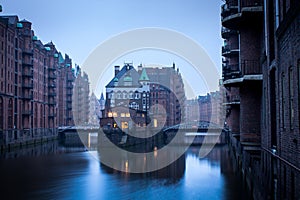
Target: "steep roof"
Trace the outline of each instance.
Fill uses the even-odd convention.
[[[106,86],[107,87],[113,88],[114,87],[127,87],[129,86],[125,86],[124,83],[125,82],[129,80],[128,77],[131,77],[132,79],[132,85],[129,87],[141,87],[141,85],[138,81],[140,76],[139,74],[132,65],[126,64],[125,64],[121,70],[118,73]],[[115,82],[118,81],[118,86],[115,86]]]
[[[104,96],[102,91],[101,95],[100,100],[104,100]]]
[[[64,63],[64,59],[60,51],[59,54],[59,64],[60,64]]]
[[[145,69],[143,69],[141,75],[139,79],[139,81],[150,81],[150,80]]]

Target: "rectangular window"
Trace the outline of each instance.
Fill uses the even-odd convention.
[[[285,116],[284,118],[285,112],[284,106],[285,104],[284,89],[284,78],[285,76],[283,72],[281,75],[281,114],[282,128],[285,129]]]
[[[293,129],[294,123],[293,124],[294,120],[294,113],[293,100],[294,92],[293,75],[293,69],[291,66],[289,69],[289,99],[290,115],[290,129]]]
[[[297,64],[298,72],[298,78],[297,76],[298,80],[298,125],[300,128],[300,59],[299,59]]]

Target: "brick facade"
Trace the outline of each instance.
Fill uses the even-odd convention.
[[[227,108],[227,120],[231,132],[230,136],[232,146],[236,153],[236,157],[243,173],[244,179],[252,192],[254,199],[300,199],[300,193],[296,188],[300,188],[300,173],[299,122],[300,108],[299,104],[300,78],[300,23],[300,1],[270,0],[265,1],[253,0],[227,0],[222,7],[222,25],[231,30],[237,30],[239,35],[239,51],[238,76],[233,76],[231,68],[226,64],[231,62],[232,58],[223,53],[224,58],[223,73],[224,84],[226,88]],[[234,92],[240,99],[239,109],[234,110],[231,98]],[[223,39],[230,39],[231,35],[222,33]],[[239,121],[239,127],[235,126],[234,120]]]

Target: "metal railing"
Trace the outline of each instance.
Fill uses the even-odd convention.
[[[263,6],[263,0],[240,0],[240,3],[241,7],[252,7],[259,6]]]
[[[262,70],[259,60],[242,60],[241,63],[242,74],[245,75],[251,75],[262,74]]]
[[[224,45],[222,48],[222,54],[227,54],[231,52],[233,50],[239,50],[239,48],[235,45]]]

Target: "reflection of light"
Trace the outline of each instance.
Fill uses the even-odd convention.
[[[88,133],[88,148],[90,148],[90,133]]]
[[[154,152],[154,157],[157,157],[157,147],[155,145],[154,150],[154,151],[153,154]]]
[[[128,161],[126,161],[125,164],[125,171],[128,172]]]

